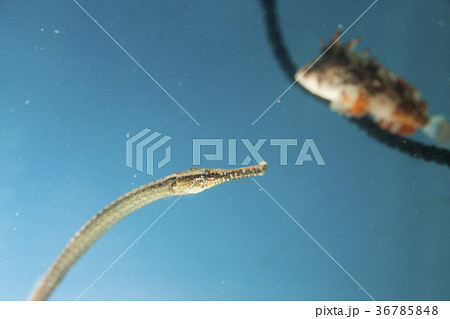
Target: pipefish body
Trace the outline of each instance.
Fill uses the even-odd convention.
[[[267,168],[267,163],[263,161],[257,165],[233,169],[206,169],[192,168],[182,172],[176,173],[142,186],[133,190],[114,201],[91,218],[74,236],[66,246],[42,279],[37,287],[30,296],[29,300],[46,300],[55,289],[75,262],[109,229],[125,217],[142,207],[152,202],[163,198],[180,195],[194,194],[222,183],[238,179],[263,175]]]

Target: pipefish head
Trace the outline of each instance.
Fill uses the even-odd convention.
[[[222,169],[208,168],[202,169],[196,168],[192,168],[180,173],[175,174],[174,179],[173,190],[176,195],[193,194],[198,193],[204,190],[225,182],[248,177],[260,176],[264,174],[267,169],[267,162],[263,161],[258,164],[258,165],[233,169]]]

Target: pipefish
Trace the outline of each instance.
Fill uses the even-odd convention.
[[[173,174],[137,188],[115,200],[90,219],[72,238],[48,270],[28,300],[47,300],[69,270],[92,245],[108,230],[121,220],[143,206],[160,199],[180,195],[194,194],[222,183],[248,177],[260,176],[264,174],[267,168],[267,162],[263,161],[254,166],[231,169],[208,169],[192,168],[185,171]]]

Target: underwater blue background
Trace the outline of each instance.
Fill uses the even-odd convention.
[[[290,84],[275,59],[266,34],[263,11],[257,1],[78,1],[193,117],[199,126],[169,98],[72,0],[20,1],[0,1],[0,300],[24,300],[76,231],[105,205],[134,188],[170,174],[192,167],[192,138],[224,138],[225,160],[211,162],[202,158],[201,167],[228,167],[227,140],[238,139],[237,167],[248,154],[239,139],[280,138],[313,139],[327,165],[319,167],[314,161],[294,166],[300,147],[289,146],[288,166],[280,165],[279,148],[265,143],[259,152],[270,165],[265,176],[255,178],[375,300],[450,300],[450,168],[408,156],[375,141],[343,117],[331,112],[323,101],[294,86],[255,124],[250,125]],[[218,186],[198,194],[181,198],[80,300],[371,300],[361,288],[330,258],[250,178]],[[362,34],[360,49],[370,48],[378,60],[418,88],[428,103],[430,114],[442,114],[449,118],[450,59],[450,1],[379,1],[342,37],[343,43]],[[320,54],[320,39],[329,39],[339,23],[346,29],[373,1],[278,1],[279,18],[285,43],[299,66]],[[50,300],[75,300],[176,198],[169,198],[140,209],[105,234],[71,269]],[[172,161],[150,176],[125,165],[125,140],[145,127],[171,137]],[[419,131],[413,138],[431,144]]]

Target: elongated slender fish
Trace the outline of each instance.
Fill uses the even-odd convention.
[[[185,171],[173,174],[140,187],[124,195],[111,203],[90,219],[75,235],[70,241],[49,269],[39,284],[28,300],[46,300],[54,290],[74,263],[108,230],[122,219],[142,207],[156,200],[172,196],[198,193],[204,190],[225,182],[248,177],[260,176],[264,174],[267,168],[267,162],[262,162],[257,165],[253,166],[234,169],[204,169],[192,168]]]

